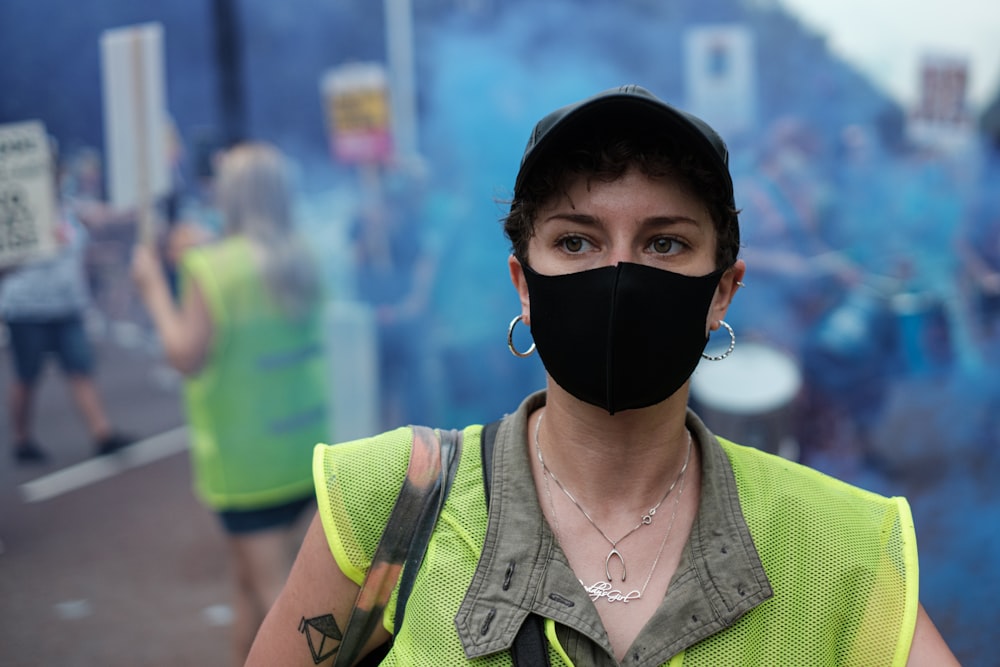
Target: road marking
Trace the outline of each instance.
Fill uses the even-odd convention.
[[[114,476],[132,468],[136,468],[184,451],[188,446],[187,426],[181,426],[135,443],[111,455],[99,456],[20,485],[20,492],[24,501],[28,503],[44,501]]]

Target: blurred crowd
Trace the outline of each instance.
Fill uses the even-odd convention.
[[[985,368],[1000,362],[1000,198],[994,185],[1000,172],[1000,150],[987,139],[972,138],[960,150],[911,145],[888,147],[875,129],[852,124],[831,140],[801,117],[783,117],[773,123],[756,143],[736,147],[732,157],[749,285],[734,305],[731,318],[740,341],[761,344],[793,361],[801,387],[794,404],[792,429],[801,457],[836,448],[862,449],[878,425],[892,386],[907,381],[947,382],[960,375],[977,383],[984,402],[1000,400]],[[376,359],[373,400],[377,428],[451,420],[467,379],[448,372],[457,359],[490,364],[478,349],[469,354],[439,344],[442,314],[456,307],[446,301],[455,289],[440,289],[440,242],[429,200],[448,196],[429,192],[426,175],[379,166],[358,181],[357,195],[337,219],[323,223],[342,228],[340,235],[310,239],[317,226],[300,228],[313,259],[319,263],[328,299],[358,303],[370,317],[369,332]],[[160,378],[177,378],[163,361],[159,337],[128,273],[136,237],[135,212],[114,210],[106,201],[101,154],[94,148],[81,148],[63,157],[59,180],[62,206],[89,231],[84,253],[86,286],[93,298],[85,314],[88,331],[120,345],[150,349]],[[182,181],[158,206],[159,232],[156,243],[172,293],[178,295],[177,268],[185,249],[218,240],[226,231],[215,197],[215,170],[222,151],[218,143],[202,142],[189,153],[177,153],[195,177]],[[345,261],[349,265],[330,272],[323,264]],[[995,438],[996,424],[983,424],[984,435]],[[332,383],[357,381],[331,377]]]
[[[996,194],[998,146],[969,136],[961,148],[910,144],[889,149],[872,127],[848,126],[834,140],[826,140],[803,118],[783,118],[775,122],[744,162],[737,185],[748,287],[733,306],[731,320],[744,340],[759,341],[790,357],[799,369],[801,383],[792,428],[803,459],[843,449],[876,463],[871,441],[883,418],[893,388],[921,383],[928,391],[940,391],[954,382],[973,382],[993,414],[1000,398],[987,370],[1000,360],[1000,329],[997,325],[1000,299],[1000,200]],[[996,419],[982,424],[979,435],[988,443],[1000,438]]]

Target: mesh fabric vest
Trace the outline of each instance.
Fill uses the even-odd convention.
[[[880,497],[775,456],[719,439],[733,466],[743,512],[775,594],[733,624],[671,659],[666,665],[691,667],[807,665],[872,667],[905,664],[917,612],[916,548],[908,505],[901,499]],[[487,517],[480,469],[479,426],[466,428],[460,465],[406,609],[406,621],[383,665],[511,665],[507,652],[468,661],[454,628],[454,618],[476,568],[486,533]],[[410,449],[410,432],[405,427],[376,437],[330,447],[318,446],[313,459],[320,512],[332,553],[347,576],[360,585],[404,476]],[[545,620],[551,665],[572,665],[556,639],[552,620]],[[385,627],[391,631],[395,596],[386,609]]]
[[[313,445],[327,440],[327,402],[320,308],[300,319],[286,320],[269,297],[248,240],[233,236],[217,244],[187,252],[183,262],[184,289],[188,289],[192,277],[198,284],[212,317],[213,339],[207,362],[201,372],[184,383],[184,395],[190,431],[196,492],[205,503],[216,509],[252,509],[286,502],[309,494],[313,490],[309,464]]]

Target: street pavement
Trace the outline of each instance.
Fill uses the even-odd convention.
[[[186,438],[176,379],[161,366],[148,346],[133,338],[130,344],[113,343],[110,338],[100,343],[97,379],[112,419],[120,429],[141,438],[139,443],[114,457],[93,457],[91,444],[58,371],[52,366],[42,383],[36,417],[38,439],[54,458],[49,465],[16,467],[9,454],[9,424],[5,409],[0,420],[4,446],[0,470],[0,667],[55,665],[89,667],[201,665],[228,665],[228,582],[221,535],[214,518],[191,493]],[[0,380],[5,400],[11,371],[6,350],[0,351]]]

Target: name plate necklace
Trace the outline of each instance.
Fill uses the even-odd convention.
[[[547,466],[542,455],[539,439],[540,426],[544,416],[543,409],[535,426],[534,433],[534,443],[537,456],[542,467],[545,490],[549,503],[552,508],[556,532],[559,532],[558,519],[548,483],[550,477],[567,497],[606,541],[611,545],[611,549],[605,559],[605,568],[606,582],[597,582],[590,586],[581,583],[594,601],[603,597],[609,602],[627,602],[634,599],[639,599],[645,591],[661,555],[673,526],[683,489],[683,481],[690,459],[692,447],[692,438],[689,430],[687,434],[687,450],[684,462],[677,476],[658,503],[643,515],[637,524],[617,540],[613,540],[603,531],[552,471]],[[610,562],[616,556],[622,567],[621,582],[626,581],[627,569],[623,556],[616,545],[645,525],[650,525],[658,509],[678,484],[680,485],[668,526],[642,588],[626,593],[616,589],[611,585]]]

